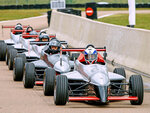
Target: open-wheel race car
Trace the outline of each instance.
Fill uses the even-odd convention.
[[[82,52],[78,58],[75,62],[75,66],[73,71],[65,73],[62,74],[56,77],[56,84],[54,94],[54,103],[57,105],[64,105],[68,102],[73,101],[95,101],[100,103],[105,104],[111,101],[124,100],[130,100],[131,105],[141,105],[143,101],[143,84],[142,77],[139,75],[134,75],[130,76],[129,82],[126,82],[126,77],[125,70],[122,68],[115,68],[113,72],[108,72],[108,71],[105,60],[107,55],[106,52],[106,48],[95,48],[95,50],[91,47],[89,46],[88,48],[84,49],[67,49],[63,51],[78,51]],[[96,51],[104,51],[104,58],[97,52]],[[91,61],[88,60],[89,57]],[[87,55],[87,51],[89,51],[88,53]]]
[[[41,52],[41,56],[40,60],[35,61],[31,62],[25,64],[25,70],[23,78],[23,83],[25,88],[33,88],[35,84],[36,85],[43,85],[43,80],[44,75],[46,74],[47,75],[48,73],[48,76],[45,76],[47,78],[44,78],[46,81],[44,83],[44,89],[45,95],[49,95],[51,94],[51,90],[54,91],[54,89],[55,88],[51,89],[47,88],[47,85],[49,88],[49,85],[46,84],[49,83],[49,78],[48,80],[47,77],[52,77],[51,78],[51,80],[55,78],[56,74],[58,74],[70,71],[72,66],[71,63],[68,58],[68,53],[62,53],[61,55],[59,50],[57,53],[55,53],[55,50],[53,54],[52,53],[48,53],[50,45],[54,46],[55,47],[53,42],[56,42],[57,45],[58,43],[58,47],[60,50],[61,46],[63,48],[67,48],[68,46],[67,42],[63,41],[61,41],[57,42],[58,41],[57,39],[53,39],[53,40],[49,42],[49,44],[44,47]],[[54,81],[52,81],[52,83],[50,82],[54,86]],[[50,89],[50,93],[49,91]]]
[[[15,48],[16,46],[15,45],[17,45],[17,47],[19,46],[20,41],[20,37],[22,37],[22,34],[27,35],[27,34],[32,35],[37,35],[37,33],[38,31],[39,33],[39,29],[37,32],[36,31],[35,32],[31,26],[23,26],[19,23],[15,26],[3,26],[3,28],[15,28],[11,30],[10,37],[11,35],[10,39],[0,41],[0,60],[6,61],[7,66],[9,62],[8,61],[9,55],[9,51],[14,48],[17,50],[19,52],[24,52],[24,49],[20,48],[23,47],[21,45],[20,43],[20,45],[21,47],[17,48]],[[34,39],[28,39],[31,40],[36,40]],[[26,29],[23,28],[25,27]]]
[[[51,39],[55,38],[55,36],[54,35],[42,34],[40,33],[36,39],[37,40],[30,41],[23,38],[20,38],[21,41],[20,41],[23,46],[21,47],[24,47],[26,51],[25,51],[21,53],[17,53],[17,51],[12,49],[9,51],[11,51],[10,56],[13,56],[11,57],[10,58],[11,61],[12,57],[14,58],[14,63],[12,60],[13,66],[13,72],[14,70],[13,77],[14,81],[22,81],[24,70],[24,66],[26,62],[30,62],[35,61],[40,59],[42,49],[48,44]],[[26,37],[26,38],[31,36],[27,35],[22,35]],[[34,37],[36,36],[35,34]],[[13,53],[15,52],[16,54]]]

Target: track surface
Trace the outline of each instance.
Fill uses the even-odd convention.
[[[7,66],[6,66],[4,61],[0,63],[0,109],[0,113],[76,113],[101,113],[99,112],[108,113],[134,113],[149,113],[150,107],[150,93],[145,93],[145,96],[143,105],[139,106],[134,106],[129,104],[131,103],[128,101],[111,102],[110,104],[106,105],[90,104],[83,102],[71,102],[66,104],[68,105],[64,106],[55,106],[54,104],[53,97],[44,96],[42,86],[36,86],[32,89],[25,89],[22,82],[14,82],[13,79],[13,71],[9,71]]]
[[[107,105],[90,104],[83,102],[71,102],[66,104],[68,105],[64,106],[55,106],[54,103],[52,95],[51,97],[44,96],[43,91],[41,86],[36,86],[32,89],[25,89],[22,82],[14,82],[13,79],[13,71],[9,71],[4,61],[0,63],[0,109],[0,113],[102,113],[129,113],[149,113],[150,109],[150,93],[146,92],[145,93],[144,101],[143,105],[139,106],[135,106],[131,105],[129,101],[126,101],[112,102]],[[1,40],[4,39],[8,38],[9,35],[5,32],[5,38],[0,38]],[[149,81],[150,81],[149,79],[143,77],[146,81],[150,83]],[[109,66],[109,70],[112,70],[112,66]],[[130,75],[133,74],[130,72],[126,72]],[[43,26],[41,27],[45,27],[47,26]]]

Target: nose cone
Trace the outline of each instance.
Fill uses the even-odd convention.
[[[91,82],[97,85],[98,86],[108,86],[110,82],[108,76],[106,74],[100,73],[96,73],[95,75],[91,76]]]
[[[100,100],[102,103],[106,103],[107,101],[108,94],[107,90],[108,92],[108,87],[106,86],[98,86],[99,93],[100,99]]]
[[[67,63],[63,61],[62,60],[62,65],[59,60],[54,66],[55,71],[57,71],[61,73],[69,72],[70,70],[70,65]]]

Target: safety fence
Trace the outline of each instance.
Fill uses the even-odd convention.
[[[32,5],[0,5],[0,9],[50,9],[50,4],[34,4]],[[102,8],[127,8],[128,6],[127,2],[126,4],[120,4],[114,3],[112,4],[97,4],[97,7]],[[85,4],[67,4],[66,7],[69,8],[84,8],[85,6]],[[136,8],[150,8],[150,3],[144,3],[142,4],[136,4]]]

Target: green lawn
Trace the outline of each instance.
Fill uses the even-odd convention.
[[[19,4],[17,5],[30,4],[46,4],[50,3],[50,0],[0,0],[0,5],[14,5]],[[94,2],[101,2],[116,3],[126,3],[129,1],[127,0],[66,0],[66,3],[70,3],[74,4],[79,3]],[[150,0],[136,0],[136,3],[148,3],[149,2],[150,4]]]
[[[107,17],[98,19],[97,21],[108,23],[112,24],[125,26],[129,24],[128,19],[128,14],[116,14],[118,15],[114,15]],[[138,28],[149,29],[150,31],[150,14],[136,14],[136,23],[135,27]]]
[[[42,15],[48,11],[48,9],[33,9],[29,10],[27,9],[25,10],[0,10],[0,21],[8,20],[12,20],[26,18],[31,17],[38,16]]]

